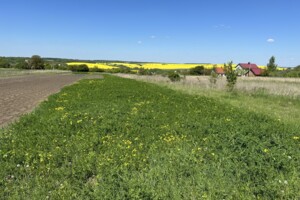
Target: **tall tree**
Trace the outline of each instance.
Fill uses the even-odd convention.
[[[269,63],[267,65],[267,70],[270,72],[272,72],[276,70],[277,69],[277,65],[275,63],[275,57],[273,56],[269,59]]]

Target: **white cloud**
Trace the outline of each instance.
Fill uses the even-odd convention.
[[[267,41],[268,43],[272,43],[276,41],[272,38],[271,38],[267,39]]]
[[[142,44],[142,41],[139,41],[136,43],[141,44]]]

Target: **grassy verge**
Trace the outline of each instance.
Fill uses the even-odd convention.
[[[100,80],[85,80],[64,89],[58,94],[53,95],[34,112],[21,118],[19,122],[1,131],[0,136],[0,196],[6,199],[172,199],[295,199],[300,198],[300,167],[299,130],[297,126],[285,123],[271,117],[246,110],[242,110],[214,99],[202,96],[188,95],[152,84],[107,76]]]
[[[72,73],[70,71],[62,70],[26,70],[22,69],[6,68],[0,68],[0,78],[5,78],[15,76],[33,75],[48,74],[54,74],[61,73],[68,74]]]

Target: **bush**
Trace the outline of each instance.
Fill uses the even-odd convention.
[[[148,69],[140,68],[139,67],[138,74],[141,75],[152,75],[150,71]]]
[[[176,72],[171,72],[168,74],[168,78],[173,82],[181,81],[179,80],[181,79],[179,74]]]
[[[197,66],[195,67],[190,69],[190,74],[193,75],[204,75],[205,70],[204,66]]]
[[[100,68],[97,67],[89,69],[89,72],[104,72],[104,70]]]
[[[232,65],[233,63],[232,61],[227,64],[224,64],[225,73],[227,81],[227,86],[229,91],[232,91],[233,90],[237,80],[237,74],[235,70],[234,70]]]
[[[25,61],[21,61],[23,62],[18,62],[15,66],[15,68],[20,69],[30,69],[30,68],[29,64]]]
[[[71,71],[76,72],[89,72],[89,69],[87,65],[86,64],[82,64],[80,65],[70,65],[69,68]]]
[[[216,72],[212,71],[210,77],[209,81],[210,81],[212,87],[215,87],[217,82],[218,74]]]
[[[0,68],[10,68],[11,66],[9,62],[7,60],[3,59],[0,58]]]

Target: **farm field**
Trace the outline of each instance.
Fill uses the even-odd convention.
[[[298,124],[281,121],[265,113],[252,111],[246,108],[242,110],[228,103],[212,96],[190,94],[149,83],[105,75],[104,79],[82,80],[77,84],[63,88],[60,93],[52,95],[32,113],[21,117],[20,121],[0,131],[0,196],[7,199],[173,199],[300,199],[300,148],[300,129]]]
[[[61,88],[65,86],[73,83],[83,78],[86,78],[86,76],[81,74],[73,75],[67,72],[56,74],[45,72],[31,72],[23,73],[23,71],[18,70],[14,70],[14,74],[11,70],[7,70],[4,72],[10,72],[12,73],[2,73],[7,75],[0,78],[0,127],[1,127],[15,120],[20,116],[25,113],[32,111],[39,103],[46,99],[49,95],[60,91]]]
[[[66,64],[70,66],[75,65],[82,65],[82,64],[86,65],[90,68],[94,68],[105,69],[113,69],[118,67],[115,67],[109,64],[105,63],[94,63],[78,62],[71,62]]]
[[[201,63],[189,64],[169,63],[127,63],[123,62],[115,63],[95,63],[77,62],[71,62],[66,64],[71,65],[76,65],[85,64],[90,68],[110,69],[116,68],[119,66],[125,66],[132,69],[144,68],[145,69],[153,69],[168,70],[185,69],[189,69],[193,68],[197,66],[205,66],[203,67],[207,69],[211,69],[214,67],[222,67],[225,65],[223,64],[219,64]],[[264,69],[267,67],[263,66],[259,66],[260,68]],[[282,67],[278,69],[282,70]],[[235,63],[234,66],[236,65]]]

